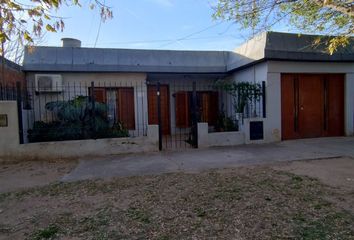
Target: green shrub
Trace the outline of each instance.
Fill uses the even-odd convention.
[[[226,116],[224,112],[222,112],[218,114],[218,116],[216,126],[216,130],[219,131],[239,131],[237,121],[239,120],[234,120],[231,118]]]
[[[46,109],[52,112],[57,119],[55,121],[47,123],[42,121],[36,121],[34,124],[32,129],[28,131],[28,136],[29,142],[57,141],[70,140],[75,140],[95,138],[104,138],[125,137],[129,136],[128,130],[120,123],[115,123],[111,128],[107,116],[107,107],[105,104],[97,102],[92,102],[89,97],[79,96],[72,100],[64,101],[50,102],[46,104]]]

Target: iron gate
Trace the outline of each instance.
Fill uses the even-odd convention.
[[[198,107],[196,86],[196,82],[192,82],[192,89],[189,89],[185,86],[179,90],[177,89],[175,85],[165,85],[157,82],[156,86],[157,106],[157,119],[159,127],[159,150],[165,149],[198,148],[198,133],[197,129],[198,117]],[[178,103],[176,95],[187,92],[190,94],[185,94],[185,103],[190,111],[183,116],[188,119],[185,124],[181,124],[177,121],[181,114],[178,111]],[[170,96],[174,97],[174,109],[170,109],[171,104]],[[173,114],[174,124],[171,124],[171,111]],[[170,93],[174,93],[171,96]]]

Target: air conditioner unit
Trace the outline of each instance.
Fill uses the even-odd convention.
[[[36,74],[35,77],[35,87],[37,92],[62,92],[63,87],[62,86],[62,76],[58,74]]]

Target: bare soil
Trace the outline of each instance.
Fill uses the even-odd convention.
[[[156,176],[127,177],[108,180],[83,181],[70,183],[52,183],[48,185],[0,194],[0,239],[354,239],[354,212],[344,208],[342,202],[351,201],[354,197],[354,192],[348,188],[336,185],[329,185],[311,176],[307,172],[295,174],[291,171],[306,170],[313,162],[287,163],[275,166],[261,166],[242,168],[214,170],[191,174],[183,173],[167,174]],[[319,162],[312,166],[315,171],[317,165],[325,166],[324,162]],[[330,170],[334,175],[339,172]],[[354,168],[350,163],[349,167]],[[333,167],[330,163],[328,167]]]
[[[331,201],[354,214],[354,159],[347,157],[340,158],[333,158],[316,160],[300,161],[295,161],[282,164],[275,165],[273,169],[282,171],[286,171],[297,175],[310,177],[317,179],[324,184],[331,187],[331,191],[335,193],[335,194],[327,196],[327,199]]]
[[[63,175],[68,173],[77,165],[77,161],[73,160],[59,160],[55,161],[31,161],[11,163],[0,163],[0,193],[19,190],[31,187],[48,185],[48,184],[59,181]]]

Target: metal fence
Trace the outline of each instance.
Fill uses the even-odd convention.
[[[244,118],[255,117],[265,117],[265,85],[264,81],[254,92],[243,90],[231,92],[226,89],[218,87],[213,79],[193,81],[187,79],[177,80],[170,79],[166,80],[157,79],[141,82],[128,81],[124,82],[93,82],[89,81],[71,82],[60,85],[39,87],[32,81],[28,81],[24,87],[19,84],[0,87],[0,100],[17,100],[20,126],[20,135],[21,143],[34,142],[108,138],[146,136],[148,124],[158,124],[160,128],[160,149],[171,149],[197,147],[197,122],[208,122],[209,132],[228,131],[238,131]],[[247,101],[242,103],[242,112],[237,112],[237,106],[240,106],[240,96],[248,96]]]
[[[8,100],[18,100],[21,109],[21,117],[23,129],[23,142],[37,142],[90,139],[145,136],[147,132],[147,104],[145,99],[146,93],[146,84],[104,83],[95,84],[95,82],[72,82],[61,85],[44,87],[40,88],[33,83],[28,82],[26,88],[18,94]],[[12,96],[12,92],[20,92],[13,88],[8,88],[6,96]]]
[[[5,85],[0,84],[0,101],[6,101],[17,100],[17,89],[15,84],[11,84]]]
[[[159,95],[160,107],[159,111],[153,111],[149,111],[149,120],[155,116],[159,116],[160,120],[156,119],[156,124],[159,123],[161,131],[161,138],[160,148],[165,149],[192,148],[197,146],[197,122],[207,122],[208,126],[209,132],[239,131],[239,127],[243,122],[243,118],[258,117],[265,117],[265,83],[261,84],[256,88],[257,93],[252,92],[247,88],[248,92],[243,92],[237,91],[236,95],[224,88],[219,87],[214,79],[200,79],[193,81],[189,79],[171,79],[165,80],[159,79],[154,81],[149,81],[148,90],[148,99],[151,94],[156,94],[156,86],[159,86]],[[248,96],[247,101],[243,108],[243,112],[239,114],[235,111],[235,106],[241,94]],[[159,112],[159,114],[154,113]]]

